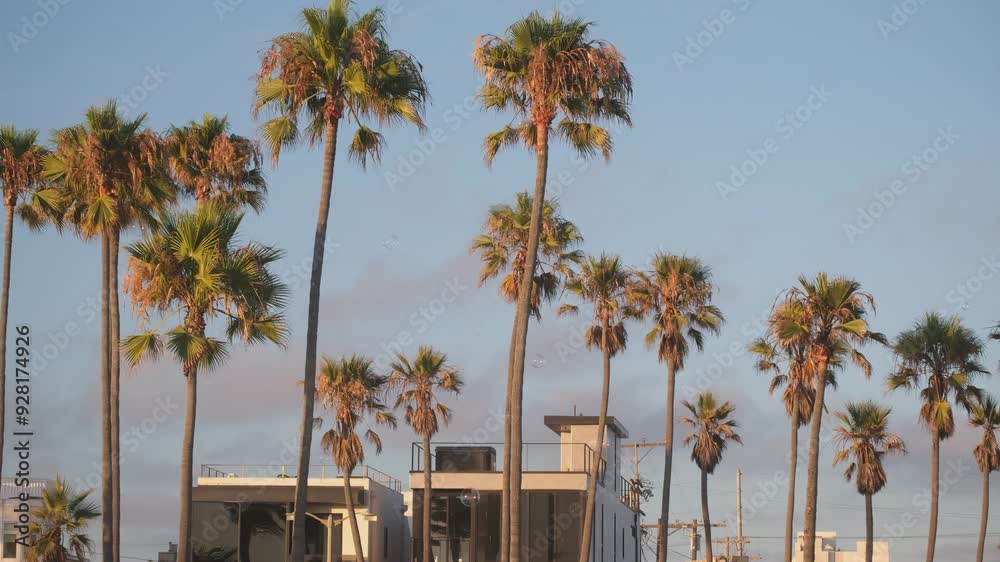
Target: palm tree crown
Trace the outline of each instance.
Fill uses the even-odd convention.
[[[199,202],[212,201],[221,206],[248,207],[259,213],[263,210],[267,185],[261,167],[261,156],[257,144],[252,140],[229,132],[228,117],[217,117],[206,113],[200,121],[193,121],[181,127],[171,127],[165,138],[165,149],[168,168],[178,185]]]
[[[811,416],[815,395],[815,375],[813,365],[808,356],[808,349],[803,341],[785,341],[784,345],[777,344],[778,336],[777,331],[786,315],[801,314],[802,309],[794,303],[783,303],[778,305],[768,318],[768,334],[753,341],[747,349],[755,356],[755,369],[761,372],[772,372],[772,377],[768,389],[770,394],[783,387],[782,397],[788,416],[797,415],[797,426],[806,425]]]
[[[474,239],[470,251],[479,253],[483,263],[479,279],[480,285],[506,272],[500,283],[499,291],[507,302],[514,303],[526,268],[527,246],[533,198],[526,192],[519,192],[515,205],[496,205],[490,208],[483,233]],[[576,249],[584,240],[573,223],[559,215],[559,206],[555,200],[545,200],[542,210],[542,228],[539,243],[539,254],[529,307],[531,315],[540,319],[540,309],[542,301],[551,301],[558,293],[562,279],[573,274],[573,265],[578,265],[583,259],[582,252]]]
[[[92,520],[100,516],[100,510],[89,498],[90,490],[79,492],[68,486],[62,478],[57,478],[53,486],[42,491],[42,504],[32,513],[33,517],[27,533],[32,537],[32,544],[27,550],[27,559],[31,562],[65,562],[70,559],[87,560],[93,550],[93,542],[85,533]]]
[[[954,433],[955,427],[952,401],[970,411],[981,391],[970,383],[971,379],[986,372],[980,361],[983,355],[984,345],[981,339],[971,330],[962,325],[958,316],[946,318],[932,311],[926,314],[914,327],[900,334],[892,346],[897,360],[897,369],[888,379],[889,391],[900,389],[919,389],[922,405],[919,416],[922,422],[941,439],[946,439]]]
[[[593,306],[595,323],[587,328],[584,341],[589,349],[600,349],[608,352],[611,357],[625,350],[627,342],[627,333],[624,323],[625,319],[638,317],[638,313],[628,302],[628,296],[635,282],[635,274],[621,263],[619,256],[602,254],[598,256],[589,256],[582,265],[580,272],[567,280],[566,290]],[[560,314],[575,313],[579,310],[576,305],[565,304],[560,307]],[[607,332],[605,341],[605,327]]]
[[[167,333],[166,347],[186,366],[213,368],[228,355],[226,341],[205,336],[206,320],[216,317],[224,319],[226,339],[240,338],[247,343],[271,342],[283,345],[287,335],[287,327],[281,315],[287,296],[287,288],[268,267],[284,255],[279,249],[252,243],[237,247],[236,238],[243,215],[207,205],[193,212],[167,214],[149,236],[128,246],[130,274],[125,278],[125,288],[141,320],[148,320],[151,312],[165,315],[178,311],[184,315],[183,323]],[[125,357],[135,365],[145,356],[156,357],[163,349],[162,336],[156,330],[127,337],[124,343]]]
[[[632,94],[632,80],[621,54],[609,42],[590,38],[591,23],[576,18],[565,18],[556,11],[550,20],[535,12],[509,26],[504,36],[484,35],[477,40],[474,55],[475,68],[484,75],[486,83],[478,93],[485,108],[497,111],[511,111],[524,121],[488,135],[484,143],[486,161],[490,165],[500,148],[519,145],[534,151],[539,128],[544,127],[547,132],[558,115],[564,116],[553,131],[584,156],[600,153],[607,159],[613,150],[613,140],[609,131],[588,121],[602,119],[632,125],[628,107]]]
[[[0,185],[3,189],[4,204],[13,208],[18,202],[31,196],[42,184],[42,170],[44,158],[48,155],[48,150],[37,143],[38,134],[37,130],[17,130],[13,125],[1,125],[0,130]]]
[[[880,491],[886,485],[887,477],[882,462],[883,457],[888,454],[905,454],[906,450],[904,442],[899,435],[888,431],[888,419],[892,409],[870,401],[847,403],[844,411],[835,414],[841,425],[835,429],[835,440],[842,447],[835,455],[834,464],[847,463],[844,475],[847,481],[854,479],[859,493],[863,495],[871,495]]]
[[[705,333],[718,334],[724,321],[724,316],[720,309],[711,303],[716,288],[712,280],[711,269],[695,257],[657,253],[652,259],[650,271],[641,273],[633,298],[644,314],[653,317],[653,327],[645,336],[646,346],[656,345],[659,360],[678,370],[683,369],[692,342],[699,351],[703,349]]]
[[[691,417],[680,417],[679,422],[692,426],[693,433],[684,438],[684,446],[692,446],[691,458],[700,469],[711,474],[720,462],[729,442],[742,443],[742,439],[735,431],[740,425],[731,417],[736,407],[731,402],[727,401],[720,404],[712,393],[706,392],[698,395],[693,403],[685,400],[681,403],[689,412]]]
[[[266,110],[276,115],[261,126],[262,137],[271,150],[272,160],[276,162],[283,147],[295,145],[303,136],[312,145],[322,142],[326,125],[346,118],[357,125],[348,154],[365,166],[370,159],[377,162],[383,146],[383,136],[364,122],[372,117],[381,125],[409,121],[423,130],[424,124],[421,115],[428,97],[421,66],[409,53],[388,47],[383,11],[377,9],[352,17],[350,0],[331,0],[326,8],[307,8],[302,10],[303,30],[284,34],[273,39],[270,47],[262,56],[254,113]],[[300,121],[303,117],[306,121],[300,132]]]
[[[993,396],[985,395],[975,402],[970,413],[970,424],[984,432],[981,442],[974,448],[974,455],[981,471],[985,473],[996,471],[1000,471],[1000,447],[997,440],[997,432],[1000,428],[1000,405]]]
[[[392,382],[402,388],[396,402],[396,408],[404,407],[404,420],[420,436],[431,436],[438,432],[440,425],[448,425],[452,416],[452,410],[439,401],[438,391],[458,394],[464,385],[463,379],[457,368],[448,364],[446,354],[428,346],[420,346],[412,361],[400,353],[397,357],[397,361],[392,364]]]
[[[364,462],[365,456],[362,441],[357,432],[359,426],[366,417],[372,416],[376,423],[396,427],[396,420],[383,401],[389,381],[389,377],[376,374],[371,359],[360,355],[353,354],[336,360],[323,358],[317,383],[317,394],[333,418],[333,427],[324,434],[322,445],[331,455],[339,467],[348,472]],[[382,449],[381,437],[370,428],[364,432],[365,438],[375,446],[378,454]]]
[[[91,238],[106,229],[118,231],[135,224],[153,224],[158,211],[175,199],[175,186],[170,182],[160,156],[162,152],[162,138],[144,127],[146,114],[130,120],[120,113],[114,100],[103,105],[88,108],[83,123],[55,131],[52,140],[55,148],[51,156],[45,159],[43,174],[47,180],[56,182],[64,189],[65,218],[84,238]]]

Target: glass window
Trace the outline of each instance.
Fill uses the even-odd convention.
[[[285,547],[286,512],[284,505],[256,504],[245,505],[240,520],[240,535],[239,556],[240,562],[270,562],[283,559]],[[325,539],[325,530],[320,535]],[[315,522],[311,517],[306,519]]]
[[[16,558],[16,543],[17,533],[13,524],[3,524],[3,549],[2,554],[3,558]]]
[[[240,509],[238,504],[232,503],[210,502],[194,502],[192,506],[192,555],[194,562],[236,562],[239,538],[239,521]]]
[[[501,524],[501,498],[499,493],[483,493],[476,505],[477,520],[476,529],[477,540],[476,544],[477,552],[476,562],[498,562],[500,557],[499,535]]]

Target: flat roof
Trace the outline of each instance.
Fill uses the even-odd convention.
[[[599,416],[552,415],[554,416],[544,416],[544,424],[549,428],[556,433],[562,433],[568,431],[571,426],[596,426],[599,420]],[[606,425],[614,431],[620,438],[624,439],[628,437],[628,431],[614,416],[607,416],[606,421]]]

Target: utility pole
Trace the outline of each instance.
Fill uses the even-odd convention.
[[[703,528],[705,524],[694,518],[691,522],[683,522],[677,521],[668,524],[668,529],[681,530],[686,530],[690,531],[691,560],[698,560],[697,553],[700,540],[699,528]],[[713,527],[726,527],[729,523],[723,522],[710,524]],[[659,524],[644,524],[643,527],[652,528],[658,528]]]
[[[736,496],[737,524],[737,553],[740,557],[744,555],[744,550],[743,546],[744,540],[742,524],[742,490],[741,486],[742,478],[742,473],[739,468],[737,471],[737,492]],[[727,559],[728,557],[728,541],[727,543]]]

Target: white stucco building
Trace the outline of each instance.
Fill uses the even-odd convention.
[[[817,531],[815,544],[816,562],[865,562],[866,541],[862,540],[853,542],[854,550],[842,550],[838,545],[837,532],[821,532]],[[889,543],[882,541],[873,541],[873,562],[889,562]],[[804,542],[802,531],[797,536],[793,562],[802,562]]]
[[[590,557],[591,562],[637,562],[641,535],[639,499],[630,481],[621,475],[620,443],[629,433],[614,417],[608,417],[604,443],[597,448],[596,437],[598,423],[597,416],[545,416],[544,424],[560,437],[557,442],[525,443],[522,451],[521,531],[522,559],[528,562],[577,562],[587,487],[598,448],[603,452],[595,499],[595,511]],[[502,482],[502,461],[498,462],[498,452],[502,452],[502,444],[431,443],[431,549],[435,562],[494,562],[499,560],[500,513]],[[420,516],[425,487],[422,444],[414,443],[412,451],[410,485],[413,491],[412,527],[414,556],[419,556],[422,548],[422,524]]]
[[[287,559],[290,548],[295,487],[294,466],[203,465],[193,493],[192,542],[194,559],[216,562],[280,562]],[[410,536],[400,481],[371,467],[365,466],[356,469],[350,481],[350,490],[358,520],[364,558],[369,562],[404,562],[409,560]],[[306,562],[337,562],[357,560],[345,499],[345,480],[335,466],[310,467],[307,496],[306,539]]]
[[[28,509],[33,512],[41,502],[42,492],[55,483],[50,480],[33,480],[26,486],[16,486],[16,478],[1,478],[0,483],[0,522],[2,522],[3,536],[2,550],[0,550],[0,562],[23,562],[25,558],[25,548],[15,542],[18,535],[15,527],[18,523],[19,511],[21,503],[20,495],[25,492],[29,498],[28,502]]]

